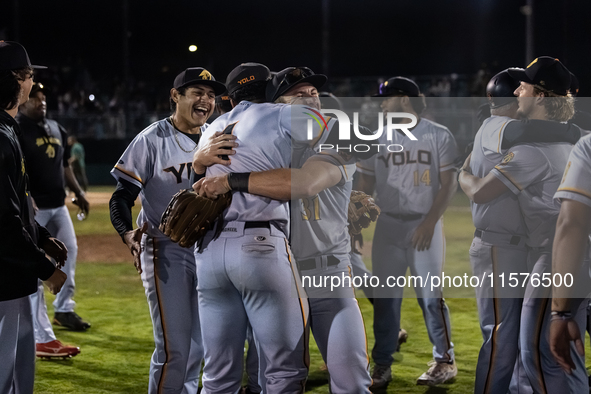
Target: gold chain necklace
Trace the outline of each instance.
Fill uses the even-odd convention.
[[[184,149],[181,144],[178,138],[178,130],[174,122],[172,114],[169,118],[173,126],[175,141],[176,139],[177,144],[181,150],[187,153],[191,153],[197,149],[198,145],[199,144],[195,144],[195,146],[193,149],[189,150]]]

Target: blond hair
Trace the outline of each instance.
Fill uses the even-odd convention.
[[[574,103],[575,105],[575,99],[570,92],[565,96],[556,94],[537,85],[534,85],[534,94],[544,94],[543,104],[546,110],[546,113],[549,119],[554,121],[565,122],[569,120],[574,116],[575,112]]]

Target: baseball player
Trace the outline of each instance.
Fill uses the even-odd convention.
[[[247,325],[246,342],[248,343],[245,361],[245,371],[247,375],[247,383],[245,387],[243,387],[241,394],[256,394],[261,393],[262,389],[259,384],[259,358],[257,353],[256,346],[253,336],[250,324]],[[220,116],[232,110],[232,104],[226,90],[222,95],[216,96],[216,111]],[[194,156],[194,160],[199,160],[200,150]]]
[[[415,81],[402,77],[394,77],[381,84],[378,97],[386,97],[381,106],[384,112],[406,112],[415,115],[419,120],[412,132],[418,140],[414,142],[400,132],[393,133],[391,142],[384,133],[378,142],[389,144],[396,143],[404,146],[404,151],[396,153],[382,151],[368,161],[358,162],[360,189],[371,195],[376,188],[376,201],[382,212],[376,224],[372,250],[373,275],[379,277],[381,283],[385,283],[388,276],[402,276],[409,267],[413,276],[419,275],[425,280],[428,275],[439,275],[442,271],[445,253],[445,243],[441,218],[456,190],[455,161],[458,154],[454,138],[447,128],[418,116],[426,106]],[[448,308],[443,298],[441,289],[415,288],[419,304],[422,309],[433,350],[434,361],[429,364],[429,369],[417,379],[417,385],[436,385],[452,379],[458,372],[455,363]],[[372,374],[374,388],[385,387],[392,378],[391,372],[392,356],[397,347],[400,324],[402,288],[382,289],[374,289],[374,333],[376,340],[372,353],[375,364]]]
[[[519,331],[523,294],[521,286],[503,288],[499,281],[492,289],[488,284],[476,288],[476,294],[482,333],[484,341],[480,351],[476,370],[475,393],[507,393],[518,352]],[[508,69],[496,74],[489,82],[486,91],[492,116],[485,120],[475,137],[470,163],[472,173],[479,177],[484,177],[501,161],[508,148],[518,143],[523,143],[528,137],[533,142],[545,140],[557,129],[556,142],[569,136],[570,129],[543,121],[516,122],[518,103],[513,93],[520,84],[508,74]],[[527,265],[526,231],[517,199],[513,194],[506,193],[488,203],[482,204],[472,203],[472,216],[476,228],[475,235],[469,254],[474,275],[480,277],[484,275],[505,273],[507,279],[511,273],[520,274],[529,272]],[[550,127],[546,131],[543,127]]]
[[[194,152],[206,126],[206,122],[213,112],[215,96],[224,92],[225,86],[216,80],[209,71],[200,67],[186,69],[176,76],[170,95],[172,115],[149,126],[135,137],[111,172],[119,184],[110,201],[111,221],[134,257],[134,263],[141,276],[149,306],[153,325],[155,345],[150,367],[149,393],[197,393],[203,355],[197,303],[195,264],[192,250],[182,248],[165,237],[158,229],[161,216],[172,196],[181,189],[190,187],[191,166]],[[138,194],[143,205],[137,220],[138,229],[132,229],[131,209]]]
[[[308,145],[306,128],[308,116],[302,105],[297,112],[293,106],[264,103],[266,82],[271,76],[270,70],[260,64],[246,63],[235,68],[228,76],[227,85],[234,109],[212,123],[206,134],[231,128],[240,146],[228,167],[215,165],[207,168],[207,178],[232,172],[227,181],[232,191],[232,202],[224,217],[226,224],[218,239],[210,241],[212,235],[206,236],[203,252],[196,251],[200,313],[205,351],[205,362],[203,384],[205,394],[238,391],[241,379],[243,343],[247,317],[251,324],[260,356],[268,393],[303,393],[307,372],[307,341],[308,305],[303,290],[299,285],[299,275],[287,243],[289,228],[289,203],[246,193],[251,172],[291,167],[292,150]],[[325,128],[313,125],[313,138],[319,137]],[[194,163],[195,173],[204,173],[205,168]]]
[[[28,100],[33,83],[33,68],[45,68],[37,66],[32,66],[25,48],[16,42],[0,41],[0,246],[0,263],[2,268],[0,279],[0,355],[2,362],[0,369],[0,393],[33,393],[35,368],[34,343],[34,335],[31,306],[29,295],[37,291],[38,279],[44,280],[53,294],[59,292],[66,279],[66,274],[56,267],[46,255],[52,256],[61,267],[67,258],[67,250],[64,244],[51,236],[47,230],[35,222],[33,205],[29,193],[28,179],[25,160],[18,139],[20,129],[15,119],[19,106]]]
[[[589,248],[589,236],[591,229],[591,135],[587,135],[578,142],[571,152],[562,181],[554,197],[561,201],[561,205],[553,247],[552,266],[552,272],[564,278],[568,274],[575,275],[584,270],[580,277],[586,277],[588,290]],[[550,348],[556,360],[565,371],[570,374],[577,369],[585,370],[585,364],[580,364],[582,357],[572,357],[573,345],[580,356],[584,356],[584,331],[574,318],[574,312],[580,307],[576,304],[584,293],[577,294],[574,287],[558,286],[554,285],[552,292],[552,307],[550,329]]]
[[[69,277],[53,303],[55,311],[54,324],[76,331],[85,331],[91,324],[83,320],[74,312],[75,303],[72,299],[75,288],[74,280],[77,254],[77,243],[73,225],[67,208],[64,202],[66,196],[65,186],[75,193],[77,201],[84,213],[88,214],[89,204],[69,165],[69,152],[66,132],[56,121],[46,118],[46,100],[45,91],[42,84],[36,83],[32,87],[29,99],[26,103],[20,106],[17,121],[22,131],[19,137],[22,149],[28,164],[28,172],[31,185],[31,194],[38,209],[35,216],[38,223],[63,240],[69,251],[64,270]],[[81,350],[77,347],[64,345],[57,340],[48,317],[44,294],[43,284],[39,280],[38,291],[31,296],[37,355],[41,357],[75,357]]]
[[[336,153],[317,154],[313,149],[308,149],[298,163],[292,163],[292,169],[271,170],[251,173],[247,192],[279,200],[292,200],[291,213],[291,246],[301,275],[319,278],[330,276],[340,277],[350,275],[351,269],[349,258],[350,244],[347,226],[347,209],[352,188],[352,176],[355,171],[355,166]],[[352,287],[343,286],[334,290],[306,286],[310,310],[310,326],[321,354],[326,363],[330,377],[330,392],[335,393],[368,393],[371,384],[364,324]],[[326,83],[326,77],[301,67],[289,67],[275,74],[269,85],[267,97],[270,101],[299,104],[306,103],[312,108],[321,109],[317,89]],[[198,193],[213,196],[229,192],[228,175],[202,179],[194,187]]]
[[[529,250],[528,263],[533,275],[549,274],[551,269],[551,249],[559,207],[553,196],[560,182],[572,145],[566,142],[543,144],[522,144],[509,149],[502,161],[483,179],[462,171],[460,175],[468,196],[476,203],[487,203],[509,191],[516,195],[524,220]],[[550,312],[548,298],[550,288],[538,287],[528,280],[524,298],[520,333],[521,359],[534,393],[555,393],[568,388],[574,394],[588,391],[586,372],[579,369],[575,374],[567,376],[553,360],[548,343],[548,331]],[[508,69],[509,74],[522,82],[515,92],[519,103],[518,116],[543,120],[566,121],[574,115],[574,102],[568,90],[570,85],[570,73],[557,59],[549,57],[538,57],[525,69]],[[583,308],[576,318],[585,321],[585,312]],[[469,166],[470,157],[464,167]]]

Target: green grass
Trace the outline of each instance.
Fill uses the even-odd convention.
[[[130,262],[129,264],[79,262],[77,270],[77,312],[92,323],[92,328],[83,334],[55,328],[58,339],[81,347],[82,353],[71,360],[61,361],[37,361],[35,393],[88,393],[147,393],[149,362],[153,348],[153,337],[149,313],[141,281]],[[415,386],[416,378],[427,369],[427,362],[431,360],[432,347],[428,339],[421,311],[415,299],[407,298],[403,300],[401,324],[409,333],[409,340],[395,356],[393,368],[394,378],[388,389],[387,393],[473,393],[474,372],[479,349],[482,339],[478,323],[476,305],[471,288],[450,297],[445,293],[451,314],[452,334],[459,373],[454,382],[434,388]],[[467,251],[472,238],[473,228],[466,197],[458,193],[444,219],[447,244],[445,272],[451,274],[470,273]],[[108,208],[105,204],[91,207],[91,214],[85,222],[74,221],[77,234],[114,234],[109,221]],[[311,362],[307,393],[328,393],[327,374],[321,371],[322,358],[311,340]],[[360,298],[359,302],[365,320],[369,349],[373,346],[374,341],[372,328],[373,312],[371,305],[366,299]],[[47,295],[49,312],[52,317],[51,303],[54,297]],[[371,241],[372,229],[365,234],[366,241]]]

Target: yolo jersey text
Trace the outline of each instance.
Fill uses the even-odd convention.
[[[454,168],[454,162],[457,156],[457,146],[451,133],[446,127],[425,119],[420,119],[419,123],[412,131],[418,140],[414,141],[401,132],[394,132],[390,142],[384,133],[380,138],[379,143],[387,145],[394,144],[402,145],[404,150],[400,152],[394,152],[382,151],[372,158],[358,164],[359,171],[376,178],[377,203],[384,212],[395,214],[426,214],[432,205],[434,198],[440,187],[439,178],[439,173]]]

